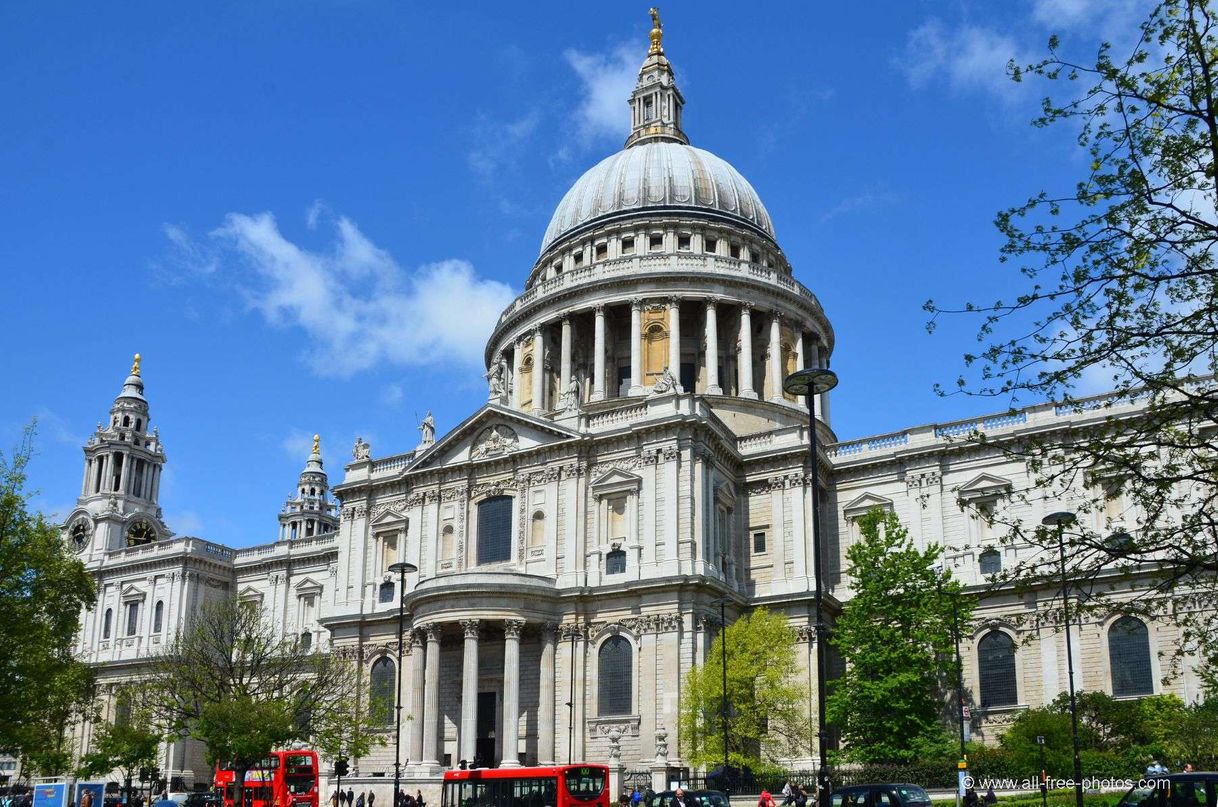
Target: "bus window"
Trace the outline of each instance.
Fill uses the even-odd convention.
[[[605,791],[605,774],[603,769],[592,767],[569,768],[565,773],[565,786],[568,793],[574,799],[586,801],[595,800]]]

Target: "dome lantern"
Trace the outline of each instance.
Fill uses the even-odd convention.
[[[650,9],[653,25],[650,34],[650,49],[640,69],[638,80],[629,101],[632,113],[632,130],[624,145],[628,148],[639,143],[664,141],[688,144],[688,140],[681,127],[682,109],[685,100],[676,85],[672,68],[664,53],[662,44],[663,28],[657,7]]]

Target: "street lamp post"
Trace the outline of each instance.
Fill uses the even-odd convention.
[[[397,807],[399,802],[401,773],[400,745],[401,735],[403,638],[404,626],[405,574],[419,571],[416,566],[407,562],[397,562],[388,567],[390,572],[397,573],[399,578],[398,593],[397,654],[395,703],[396,713],[394,779],[393,800],[390,807]]]
[[[1079,744],[1077,707],[1075,690],[1071,631],[1071,622],[1069,610],[1068,583],[1066,572],[1066,558],[1064,542],[1064,528],[1077,522],[1074,513],[1062,511],[1051,513],[1042,520],[1042,525],[1048,527],[1056,527],[1059,549],[1059,567],[1062,590],[1062,604],[1068,668],[1068,685],[1072,735],[1073,765],[1073,773],[1076,807],[1083,807],[1083,791],[1081,762]]]
[[[954,648],[956,671],[956,692],[959,735],[960,763],[967,764],[966,741],[966,725],[962,661],[960,646],[960,631],[958,609],[958,603],[955,595],[950,599],[952,611],[952,624],[951,631]],[[936,584],[937,592],[941,598],[943,594],[942,583],[947,571],[946,563],[941,562],[937,569],[938,573]],[[957,787],[957,803],[961,801],[962,794]]]
[[[721,697],[721,729],[723,736],[723,774],[722,783],[726,794],[730,796],[731,790],[731,778],[729,772],[729,747],[727,673],[726,621],[725,613],[727,598],[720,598],[718,602],[720,614],[721,666],[722,664],[721,677],[722,692]]]
[[[833,389],[838,383],[837,375],[827,368],[806,368],[791,374],[784,380],[783,389],[789,394],[805,397],[808,412],[812,495],[812,533],[814,564],[814,587],[817,678],[818,771],[817,802],[820,807],[829,807],[829,780],[827,768],[827,737],[825,712],[826,692],[826,680],[825,627],[823,621],[822,560],[820,530],[819,483],[819,472],[816,419],[814,401],[815,396]]]

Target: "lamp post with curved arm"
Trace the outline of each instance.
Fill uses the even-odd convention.
[[[1051,513],[1042,519],[1042,526],[1055,527],[1058,541],[1063,619],[1068,667],[1068,685],[1071,720],[1073,755],[1073,773],[1076,807],[1083,807],[1083,787],[1079,741],[1077,708],[1075,688],[1069,604],[1069,591],[1066,570],[1066,556],[1064,542],[1064,530],[1066,526],[1073,525],[1077,520],[1075,514],[1065,511]]]
[[[398,575],[397,657],[395,703],[396,718],[393,802],[389,807],[398,807],[400,790],[401,771],[400,744],[401,740],[402,680],[404,617],[405,577],[407,573],[417,572],[419,568],[408,562],[397,562],[388,567],[389,571]]]
[[[819,474],[817,428],[814,401],[815,396],[833,389],[838,383],[837,374],[826,368],[806,368],[793,373],[784,380],[783,389],[789,394],[805,397],[808,411],[812,492],[812,537],[814,564],[815,635],[816,639],[818,753],[817,802],[820,807],[829,807],[829,782],[827,767],[827,736],[825,712],[826,682],[825,626],[823,622],[822,558],[820,533]]]

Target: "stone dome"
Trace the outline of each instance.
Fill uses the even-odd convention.
[[[710,152],[671,139],[637,143],[603,160],[585,173],[568,191],[557,206],[542,241],[542,252],[566,235],[594,222],[623,214],[653,210],[695,211],[741,223],[775,237],[770,216],[750,183],[730,164]]]

